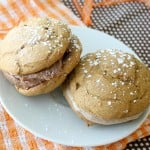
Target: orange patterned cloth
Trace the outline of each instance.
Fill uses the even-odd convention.
[[[129,2],[138,2],[143,3],[148,7],[150,7],[150,0],[101,0],[100,2],[96,2],[93,0],[84,0],[84,3],[82,7],[80,3],[78,0],[73,0],[73,2],[81,17],[84,23],[89,26],[93,24],[92,23],[91,17],[93,8],[101,6],[99,7],[106,7],[119,4]]]
[[[3,108],[1,104],[0,105],[0,150],[30,150],[28,149],[37,150],[77,150],[101,150],[105,149],[116,150],[124,149],[126,145],[126,144],[139,138],[144,137],[148,135],[150,135],[150,114],[149,116],[142,126],[136,131],[132,134],[124,139],[112,144],[103,146],[95,147],[83,147],[85,148],[70,147],[61,145],[44,140],[37,137],[25,130],[16,123],[7,113]],[[75,16],[70,10],[63,5],[60,1],[56,0],[10,0],[6,1],[2,2],[4,3],[0,3],[0,38],[2,39],[7,32],[21,21],[26,19],[27,18],[35,16],[48,16],[65,21],[65,22],[76,25],[84,25],[80,19]]]
[[[30,17],[41,17],[48,16],[57,19],[62,20],[67,23],[74,25],[83,25],[79,18],[78,18],[66,7],[58,0],[4,0],[4,3],[0,2],[0,38],[2,38],[8,31],[19,23],[19,22],[24,20]]]

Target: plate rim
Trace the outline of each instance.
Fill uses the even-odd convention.
[[[33,132],[35,131],[31,131],[27,128],[29,127],[27,127],[18,120],[10,113],[9,112],[9,111],[5,106],[1,100],[2,98],[0,94],[0,102],[8,114],[10,115],[13,120],[14,121],[24,129],[32,134],[34,135],[32,136],[35,136],[41,139],[42,140],[48,140],[46,141],[58,144],[61,144],[65,146],[81,147],[91,147],[104,146],[110,144],[114,144],[112,143],[118,142],[130,135],[136,131],[143,123],[148,116],[150,111],[150,109],[149,111],[150,107],[147,108],[140,116],[140,118],[142,114],[143,116],[144,112],[145,114],[141,122],[136,126],[135,130],[129,133],[130,134],[123,135],[125,136],[112,142],[107,143],[106,141],[105,143],[101,145],[97,144],[91,145],[85,145],[71,144],[72,145],[64,143],[59,141],[59,142],[52,139],[51,140],[47,139],[42,135],[38,133]]]

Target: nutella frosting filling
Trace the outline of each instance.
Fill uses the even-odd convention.
[[[6,72],[3,72],[4,76],[14,85],[19,88],[25,89],[29,89],[38,85],[46,81],[48,81],[54,77],[60,74],[63,68],[63,65],[66,60],[66,56],[67,58],[69,54],[69,51],[66,51],[62,59],[59,60],[51,66],[50,67],[50,68],[45,69],[36,73],[25,75],[13,75]]]

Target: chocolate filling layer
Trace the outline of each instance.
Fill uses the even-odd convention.
[[[25,75],[13,75],[6,72],[3,72],[4,76],[14,85],[19,88],[25,89],[29,89],[38,85],[44,82],[49,80],[55,76],[59,75],[62,70],[63,66],[63,65],[68,57],[69,57],[70,52],[68,51],[66,51],[62,59],[59,60],[51,66],[51,67],[44,70],[40,71],[36,73]]]

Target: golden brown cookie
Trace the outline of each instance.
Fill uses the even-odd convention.
[[[119,51],[115,50],[102,50],[94,53],[90,53],[83,57],[78,65],[71,74],[67,81],[63,84],[63,91],[64,95],[72,108],[81,118],[89,124],[91,123],[106,124],[115,124],[124,122],[135,119],[140,116],[143,111],[149,106],[150,102],[150,72],[147,67],[133,56],[133,55]]]
[[[0,45],[0,66],[1,70],[17,75],[24,75],[34,73],[49,67],[53,64],[63,56],[70,42],[71,36],[71,32],[67,25],[59,21],[49,18],[33,18],[21,23],[16,27],[11,30],[2,41]]]
[[[51,66],[50,67],[38,72],[26,75],[14,75],[4,72],[4,74],[9,81],[13,84],[14,84],[17,90],[24,95],[29,96],[37,95],[47,93],[53,90],[57,87],[64,81],[66,77],[78,63],[80,61],[80,57],[82,49],[81,43],[77,37],[73,35],[70,41],[69,47],[67,49],[63,56],[56,62]]]

